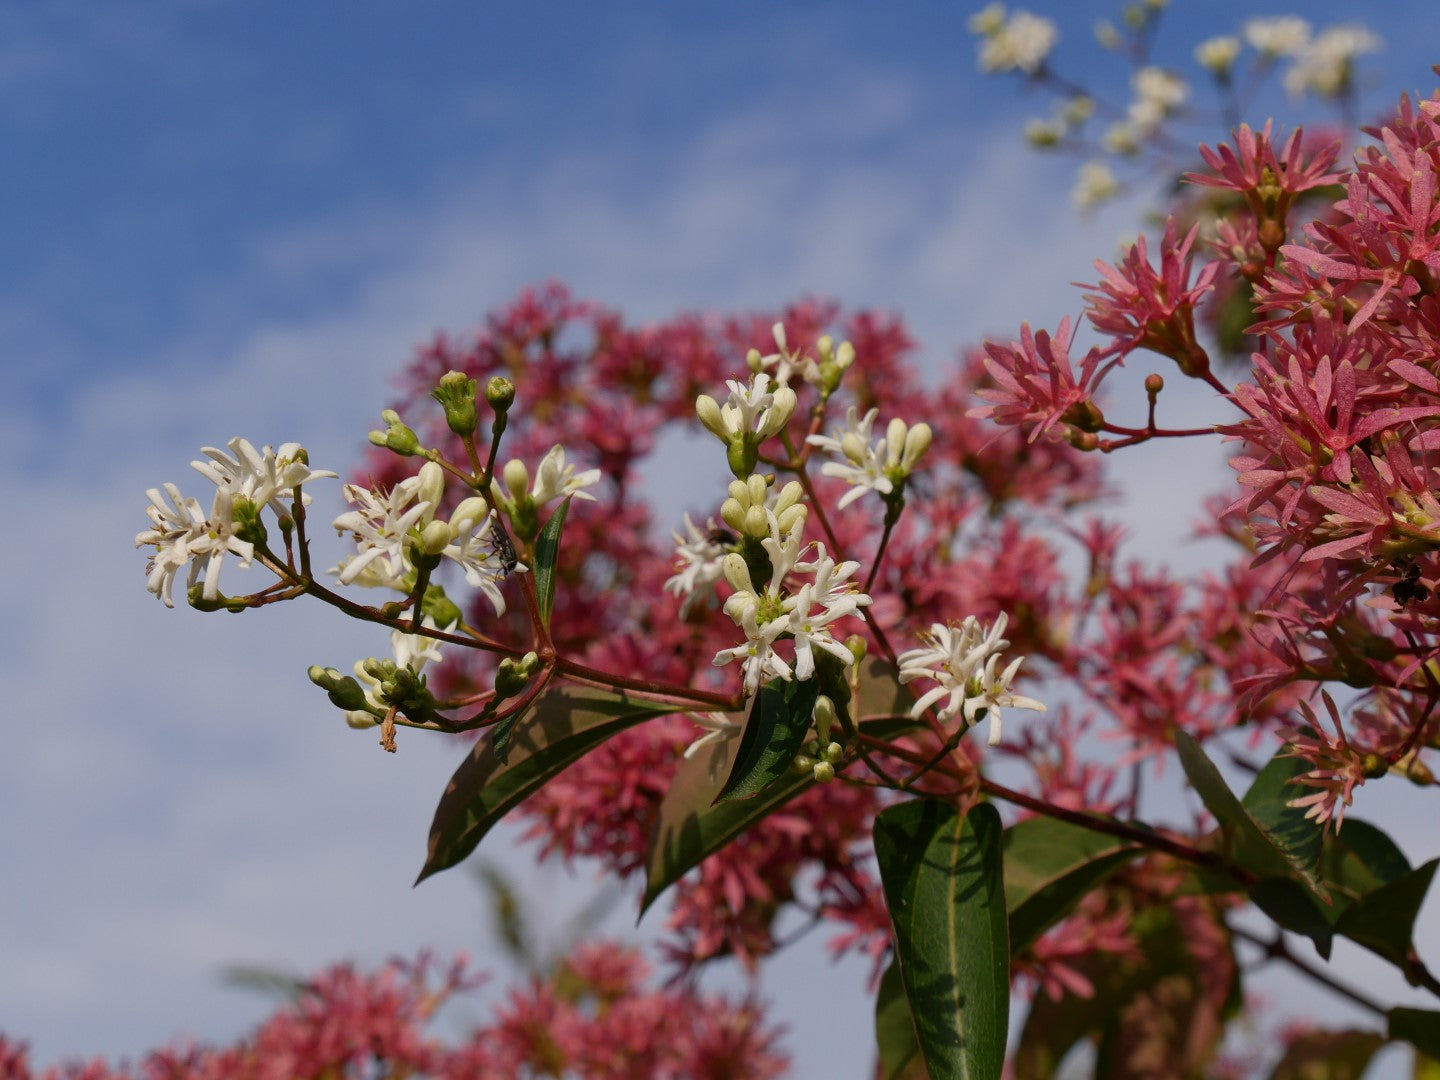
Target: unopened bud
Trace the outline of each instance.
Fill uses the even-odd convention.
[[[400,456],[411,456],[417,453],[420,445],[418,437],[414,431],[402,422],[398,412],[388,409],[382,412],[381,418],[388,426],[385,431],[373,431],[369,433],[369,440],[372,444],[387,448]]]
[[[431,396],[444,407],[447,424],[454,433],[463,437],[474,433],[478,424],[476,404],[477,381],[466,376],[463,372],[452,370],[443,375]]]
[[[725,441],[729,442],[729,433],[726,428],[720,406],[716,399],[706,394],[700,394],[696,400],[696,412],[699,419],[706,428],[718,437]]]
[[[528,469],[523,461],[517,458],[513,458],[506,462],[502,471],[503,482],[513,498],[519,498],[527,493],[530,483]]]
[[[1147,393],[1152,397],[1159,394],[1164,389],[1164,380],[1162,376],[1157,373],[1151,373],[1144,381],[1144,386]]]
[[[832,728],[836,720],[836,712],[834,704],[831,698],[823,694],[818,696],[814,707],[813,715],[817,733],[820,743],[829,743]]]
[[[828,783],[834,780],[836,773],[834,765],[827,761],[819,761],[814,764],[811,769],[812,775],[815,781],[822,784]]]
[[[486,401],[497,414],[503,414],[512,406],[516,395],[516,388],[514,383],[505,376],[493,376],[487,381],[486,390]]]

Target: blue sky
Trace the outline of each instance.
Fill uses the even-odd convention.
[[[232,619],[164,609],[143,591],[143,555],[131,549],[149,485],[186,478],[197,448],[243,434],[257,443],[302,439],[318,465],[346,470],[412,347],[440,328],[462,333],[524,285],[553,277],[639,317],[779,304],[812,293],[904,311],[936,366],[981,335],[1078,311],[1074,282],[1139,222],[1133,206],[1078,220],[1068,204],[1072,167],[1025,151],[1018,128],[1049,102],[977,73],[965,20],[978,4],[793,4],[213,3],[0,4],[0,134],[5,192],[0,253],[0,359],[8,380],[0,494],[28,526],[3,541],[13,570],[0,587],[10,612],[0,671],[11,692],[9,744],[0,759],[0,806],[11,824],[0,836],[0,1026],[34,1041],[36,1056],[137,1052],[184,1032],[219,1040],[244,1032],[268,1003],[219,984],[219,967],[240,960],[304,971],[347,955],[371,962],[419,947],[487,949],[477,890],[461,873],[410,890],[430,812],[457,752],[412,738],[393,759],[340,726],[303,671],[384,650],[384,638],[295,605]],[[806,944],[765,986],[791,1025],[801,1075],[848,1074],[869,1051],[869,1006],[856,968],[831,977],[817,942]],[[1364,68],[1370,104],[1434,82],[1424,50],[1440,25],[1429,4],[1404,0],[1364,12],[1388,49]],[[1193,73],[1187,43],[1299,5],[1176,2],[1157,55]],[[1131,518],[1139,543],[1156,549],[1183,530],[1171,456],[1130,466],[1152,513]],[[1089,42],[1089,23],[1110,8],[1050,1],[1029,5],[1061,21],[1066,71],[1119,79]],[[549,870],[539,917],[556,922],[594,883]],[[1348,17],[1342,4],[1303,5],[1320,24]]]

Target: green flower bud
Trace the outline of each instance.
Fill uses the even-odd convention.
[[[813,712],[813,716],[818,737],[821,743],[829,743],[831,732],[836,720],[836,712],[833,700],[828,696],[823,694],[817,697]]]
[[[368,438],[372,444],[384,447],[401,456],[413,456],[419,451],[420,443],[417,434],[401,421],[399,414],[395,410],[386,409],[381,414],[381,418],[388,426],[385,431],[371,431]]]
[[[528,469],[523,461],[517,458],[508,460],[501,471],[504,484],[513,498],[518,499],[527,494],[530,484]]]
[[[514,383],[506,377],[497,375],[492,377],[487,381],[486,390],[486,398],[488,403],[497,414],[503,414],[507,412],[514,402],[516,394],[516,388]]]
[[[477,392],[477,381],[466,376],[463,372],[452,370],[443,375],[431,396],[444,407],[447,424],[454,433],[463,437],[474,433],[478,425],[476,402]]]
[[[831,782],[835,778],[836,772],[834,765],[827,761],[815,762],[811,770],[814,780],[818,783],[824,784]]]
[[[431,521],[421,529],[418,546],[424,554],[433,557],[441,555],[452,539],[451,527],[446,523],[441,521]]]
[[[725,425],[721,407],[715,398],[705,394],[700,394],[696,400],[696,412],[699,419],[704,426],[723,441],[729,442],[730,434]]]
[[[824,748],[821,753],[823,760],[833,765],[840,763],[844,756],[844,748],[839,742],[831,741]]]

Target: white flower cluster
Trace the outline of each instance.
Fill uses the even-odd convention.
[[[982,70],[988,72],[1022,71],[1032,75],[1039,71],[1058,41],[1058,31],[1053,21],[1024,11],[1017,11],[1007,17],[1005,5],[994,2],[972,17],[969,24],[971,30],[985,38],[981,44],[979,62]]]
[[[498,615],[505,612],[505,602],[495,581],[508,570],[491,533],[499,527],[485,498],[475,495],[461,501],[446,521],[436,516],[444,495],[444,470],[434,462],[426,462],[417,474],[397,483],[391,491],[383,493],[351,484],[344,485],[344,496],[357,508],[334,519],[337,532],[351,534],[358,550],[331,570],[342,583],[407,590],[413,585],[414,553],[450,559],[463,568],[467,583],[484,593]]]
[[[870,491],[887,496],[909,476],[932,442],[933,434],[929,425],[922,422],[911,426],[899,417],[891,420],[883,437],[871,443],[871,432],[879,411],[873,407],[861,418],[855,405],[847,410],[846,423],[828,435],[811,435],[806,440],[839,460],[825,463],[821,469],[823,475],[841,479],[854,486],[839,501],[838,508],[843,509]]]
[[[1088,209],[1098,205],[1118,195],[1122,189],[1119,181],[1110,168],[1102,162],[1088,162],[1080,167],[1072,196],[1077,206],[1083,209]]]
[[[714,588],[724,577],[723,562],[727,549],[716,537],[721,534],[713,518],[707,519],[705,531],[700,531],[687,512],[683,517],[687,536],[671,532],[676,544],[675,566],[676,572],[666,581],[664,589],[683,599],[680,616],[685,619],[697,605],[713,594]]]
[[[1302,50],[1294,63],[1287,71],[1283,80],[1287,92],[1293,97],[1301,97],[1309,91],[1330,99],[1343,95],[1353,84],[1354,61],[1359,55],[1378,51],[1382,40],[1362,26],[1348,25],[1327,28]]]
[[[706,428],[728,444],[737,439],[750,439],[762,441],[780,432],[793,415],[798,403],[796,392],[784,384],[771,389],[772,379],[768,373],[761,371],[753,374],[749,387],[735,380],[726,380],[730,395],[723,405],[707,394],[698,395],[696,405],[697,415]]]
[[[769,510],[770,535],[760,541],[771,563],[771,579],[758,589],[742,556],[732,552],[723,561],[724,575],[735,590],[723,606],[726,613],[745,633],[745,642],[717,653],[713,663],[719,667],[739,659],[743,665],[745,694],[754,695],[763,679],[773,676],[784,680],[813,678],[817,648],[852,666],[855,657],[843,643],[835,640],[829,628],[836,621],[855,614],[872,600],[848,580],[860,566],[854,560],[837,564],[819,544],[812,545],[816,556],[810,561],[800,560],[806,549],[802,539],[804,517],[797,516],[788,531],[782,533],[779,518]],[[784,634],[794,640],[794,667],[775,652],[775,644]],[[789,591],[784,583],[792,572],[812,576],[796,592]]]
[[[501,470],[502,483],[492,479],[491,491],[498,505],[512,512],[517,501],[527,497],[532,506],[538,507],[554,500],[571,496],[593,501],[596,497],[582,489],[597,484],[603,473],[597,468],[576,474],[574,466],[567,463],[563,445],[555,444],[538,465],[534,482],[531,487],[528,469],[521,459],[510,459]]]
[[[937,684],[919,698],[910,711],[915,718],[943,698],[949,698],[937,714],[942,722],[961,714],[967,727],[974,723],[982,709],[990,722],[988,744],[997,745],[1001,739],[1001,708],[1008,707],[1045,711],[1047,706],[1037,700],[1010,692],[1010,685],[1025,657],[1016,657],[997,675],[1001,652],[1011,644],[1003,636],[1008,617],[1002,612],[988,630],[971,615],[958,627],[936,623],[921,638],[923,646],[899,655],[899,680],[904,684],[923,677]]]
[[[1210,38],[1197,45],[1194,51],[1196,61],[1215,76],[1222,79],[1228,78],[1243,46],[1240,39],[1233,35],[1223,35]]]
[[[210,513],[206,514],[197,499],[183,496],[175,483],[147,490],[151,505],[146,509],[153,528],[136,534],[136,547],[151,545],[157,548],[148,567],[147,589],[172,608],[174,579],[189,565],[187,588],[193,587],[204,574],[203,599],[217,600],[219,573],[226,555],[235,555],[242,568],[251,564],[255,545],[237,535],[236,503],[246,500],[258,510],[270,505],[278,514],[288,512],[285,503],[294,501],[296,490],[309,480],[336,477],[336,472],[310,470],[301,444],[285,443],[277,450],[267,446],[258,452],[248,440],[238,437],[227,443],[234,457],[215,447],[201,448],[208,460],[191,462],[193,467],[217,486]],[[309,504],[310,497],[302,492],[302,503]]]

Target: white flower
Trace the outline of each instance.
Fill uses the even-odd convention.
[[[803,681],[812,677],[815,671],[814,649],[819,648],[831,654],[848,666],[855,664],[854,654],[842,643],[835,640],[829,630],[829,624],[856,611],[858,594],[852,592],[832,604],[825,604],[819,596],[815,585],[808,582],[792,597],[786,601],[788,609],[787,630],[793,637],[796,658],[794,676]]]
[[[678,533],[671,533],[676,543],[675,564],[676,573],[665,582],[664,588],[683,600],[681,611],[682,619],[688,616],[691,610],[714,593],[715,585],[724,578],[723,565],[726,547],[713,538],[718,530],[713,518],[707,519],[705,532],[700,531],[686,512],[683,522],[689,538],[684,538]]]
[[[765,590],[756,590],[743,556],[733,552],[726,556],[723,565],[726,578],[736,590],[727,600],[723,609],[747,635],[744,644],[718,652],[713,662],[719,666],[738,659],[743,661],[746,695],[753,694],[766,676],[774,675],[788,681],[793,677],[803,681],[815,675],[815,648],[829,652],[848,666],[855,662],[853,654],[830,633],[830,625],[872,601],[847,580],[860,565],[849,561],[837,565],[820,544],[813,545],[817,553],[814,561],[802,562],[801,522],[782,538],[777,527],[771,537],[761,541],[771,559],[772,578]],[[774,651],[775,642],[786,633],[794,639],[795,657],[794,669]],[[815,575],[792,595],[784,592],[783,582],[792,571]]]
[[[910,711],[915,718],[943,698],[949,698],[936,714],[942,722],[962,714],[967,726],[974,723],[983,708],[991,721],[989,744],[994,745],[1000,740],[1000,707],[1012,707],[1045,711],[1045,706],[1036,700],[1010,693],[1009,685],[1024,658],[1016,657],[998,677],[995,672],[1001,653],[1010,643],[1002,637],[1008,617],[1002,612],[988,630],[973,616],[966,618],[959,628],[937,623],[922,638],[924,646],[899,655],[899,681],[908,683],[918,678],[930,679],[937,684],[918,699]]]
[[[1185,101],[1188,95],[1188,87],[1183,79],[1158,67],[1147,66],[1136,72],[1131,82],[1138,98],[1129,108],[1128,115],[1130,122],[1141,136],[1154,132],[1164,118],[1169,115]]]
[[[192,466],[220,488],[228,490],[232,496],[242,496],[260,506],[274,504],[278,512],[285,512],[287,508],[281,504],[294,499],[294,489],[314,479],[335,478],[337,473],[327,470],[311,470],[304,460],[303,446],[295,442],[284,443],[277,451],[266,445],[260,452],[247,440],[238,436],[227,443],[234,457],[215,447],[203,447],[202,452],[211,460],[191,462]],[[311,497],[305,493],[302,501],[308,506]]]
[[[176,575],[189,565],[187,588],[194,586],[203,572],[205,579],[202,595],[207,601],[218,598],[219,574],[225,555],[236,555],[242,567],[248,567],[253,557],[253,544],[240,539],[234,531],[232,494],[224,488],[218,487],[210,516],[203,514],[198,500],[182,496],[176,484],[168,483],[161,489],[148,489],[147,494],[151,502],[146,512],[153,527],[136,535],[136,547],[152,545],[157,549],[148,566],[147,589],[173,608],[173,588]]]
[[[1335,26],[1325,30],[1303,51],[1284,76],[1285,89],[1294,97],[1301,97],[1308,90],[1325,97],[1339,97],[1352,84],[1354,59],[1360,54],[1374,52],[1380,47],[1380,39],[1362,26]]]
[[[746,386],[735,380],[726,380],[730,395],[723,405],[708,395],[698,395],[696,403],[697,416],[706,427],[728,444],[738,438],[763,440],[779,432],[791,420],[798,402],[795,392],[787,386],[779,386],[771,392],[771,375],[761,371],[753,374],[750,385]]]
[[[792,377],[798,370],[803,381],[810,383],[818,383],[820,379],[820,367],[813,358],[804,356],[800,350],[790,351],[783,322],[776,322],[772,327],[772,334],[778,352],[761,356],[758,349],[752,349],[747,356],[747,365],[755,372],[766,372],[773,367],[775,384],[781,388],[788,387]]]
[[[1058,32],[1054,21],[1026,12],[1017,11],[997,30],[987,36],[981,47],[980,68],[987,72],[1001,72],[1017,69],[1031,75],[1039,70],[1058,40]]]
[[[1090,208],[1117,195],[1121,189],[1119,181],[1105,163],[1091,162],[1081,166],[1073,193],[1073,197],[1077,205],[1082,208]]]
[[[506,612],[506,604],[497,584],[497,580],[513,570],[523,572],[529,569],[522,563],[507,564],[504,546],[496,540],[502,526],[483,498],[474,496],[463,501],[451,516],[448,526],[451,541],[441,551],[442,556],[455,562],[462,568],[467,583],[483,593],[499,617]]]
[[[597,468],[575,474],[573,465],[565,465],[565,451],[562,445],[556,443],[540,462],[531,496],[537,507],[552,500],[572,495],[595,502],[595,497],[582,489],[597,483],[601,477],[601,470]]]
[[[412,569],[405,547],[416,539],[410,532],[431,523],[443,493],[443,471],[434,462],[427,462],[417,475],[400,481],[387,495],[348,483],[342,489],[347,501],[359,508],[341,515],[333,521],[338,533],[351,532],[359,551],[329,571],[338,574],[341,584],[379,585],[402,589],[406,588],[404,580]]]
[[[863,418],[858,417],[856,407],[848,408],[845,427],[834,429],[831,436],[811,435],[806,440],[842,460],[824,463],[821,469],[823,475],[843,479],[854,487],[839,500],[838,508],[843,509],[871,490],[883,496],[892,493],[895,485],[909,475],[934,438],[929,425],[922,423],[910,426],[899,418],[891,419],[885,436],[871,444],[870,433],[879,410],[871,408]]]
[[[694,713],[688,715],[706,732],[684,749],[683,756],[686,760],[692,760],[706,748],[712,746],[720,746],[738,736],[743,730],[743,724],[732,720],[727,714],[719,712],[711,712],[706,714]],[[722,758],[717,756],[711,763],[712,771],[720,764]]]
[[[1277,16],[1265,18],[1248,19],[1243,28],[1243,35],[1248,43],[1259,51],[1268,59],[1296,55],[1304,49],[1309,42],[1311,30],[1310,24],[1304,19],[1297,16]]]
[[[1240,39],[1232,35],[1225,35],[1210,38],[1200,43],[1194,50],[1194,56],[1199,64],[1217,76],[1223,78],[1228,76],[1239,54],[1241,47]]]
[[[744,674],[744,691],[747,696],[755,694],[761,682],[770,674],[789,682],[792,676],[789,665],[774,652],[774,644],[779,635],[788,629],[788,615],[778,614],[764,622],[760,622],[761,608],[758,596],[749,592],[736,592],[726,602],[724,610],[745,633],[745,641],[733,648],[717,652],[713,662],[715,666],[723,666],[735,660],[741,660]]]

